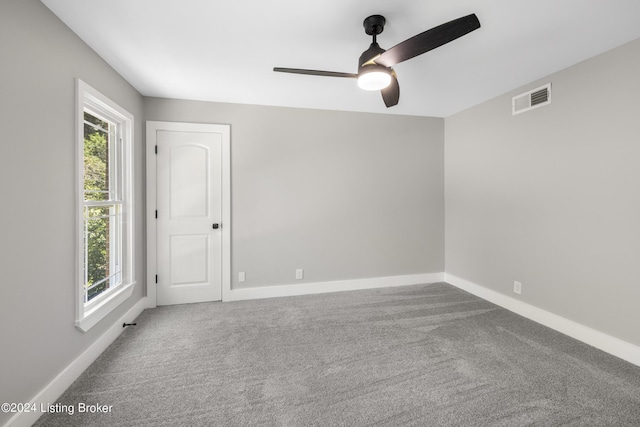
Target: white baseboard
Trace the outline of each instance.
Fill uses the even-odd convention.
[[[562,317],[529,304],[453,275],[445,273],[445,282],[477,296],[515,313],[548,327],[638,366],[640,366],[640,347],[578,323]]]
[[[428,273],[422,274],[359,279],[309,283],[273,286],[233,289],[224,292],[223,297],[223,301],[233,301],[279,297],[315,294],[333,292],[358,290],[411,285],[419,284],[440,282],[444,281],[444,273]]]
[[[122,323],[131,323],[146,307],[146,298],[142,298],[86,350],[72,362],[48,384],[29,402],[39,409],[41,404],[46,406],[55,402],[68,388],[106,349],[123,331]],[[16,413],[5,425],[5,427],[14,427],[31,426],[42,414],[38,411],[34,412],[30,412]]]

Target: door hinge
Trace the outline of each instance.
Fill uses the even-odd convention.
[[[158,154],[158,147],[159,146],[155,145],[155,154]]]
[[[155,210],[155,217],[157,220],[158,216],[158,212],[159,211]]]
[[[158,281],[158,275],[155,275],[155,282],[157,285]]]

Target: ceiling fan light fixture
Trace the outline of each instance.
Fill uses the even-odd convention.
[[[362,89],[371,91],[383,89],[390,85],[392,79],[390,71],[386,67],[376,65],[363,66],[358,75],[358,86]]]

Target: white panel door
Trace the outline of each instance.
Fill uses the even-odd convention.
[[[217,133],[159,130],[156,134],[157,156],[157,268],[158,275],[157,294],[157,305],[164,305],[221,300],[222,294],[221,286],[222,278],[221,198],[222,165],[221,161],[222,135]]]

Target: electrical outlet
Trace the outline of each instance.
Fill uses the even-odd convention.
[[[302,280],[303,278],[303,269],[296,269],[296,280]]]
[[[239,272],[239,282],[245,282],[246,278],[246,276],[245,272]]]
[[[514,283],[513,292],[517,294],[521,294],[522,290],[522,283],[517,281],[514,281]]]

